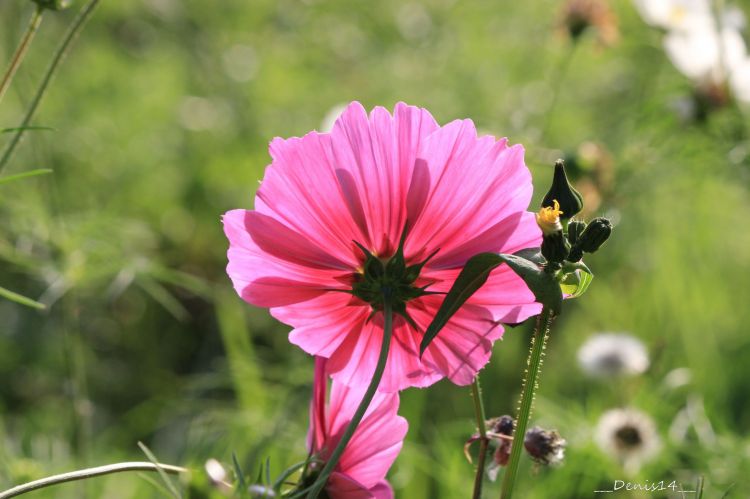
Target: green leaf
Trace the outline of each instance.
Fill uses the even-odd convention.
[[[8,183],[13,181],[18,180],[25,178],[47,174],[54,172],[52,169],[38,169],[9,176],[0,178],[0,184]]]
[[[237,458],[236,453],[232,452],[232,461],[239,489],[243,491],[243,495],[247,490],[247,485],[245,479],[244,474]]]
[[[46,305],[9,290],[0,286],[0,296],[16,303],[37,309],[42,310],[46,308]]]
[[[299,462],[294,464],[282,472],[275,480],[272,485],[273,491],[280,492],[281,488],[286,480],[299,470],[307,466],[311,459],[309,456],[305,461]]]
[[[181,495],[175,487],[174,485],[160,464],[157,460],[155,456],[151,451],[146,445],[139,441],[138,445],[147,457],[151,463],[155,465],[157,469],[157,472],[172,496],[176,499],[181,499]]]
[[[522,278],[539,302],[556,314],[559,313],[562,300],[562,293],[560,287],[552,275],[548,274],[536,263],[529,258],[539,261],[536,255],[539,249],[527,249],[519,252],[515,255],[488,253],[481,253],[469,259],[446,296],[432,322],[427,329],[420,345],[420,356],[449,320],[460,308],[487,280],[491,271],[505,262],[518,275]]]
[[[536,263],[520,256],[516,255],[506,255],[502,254],[500,255],[516,274],[523,279],[526,284],[533,293],[537,301],[550,310],[556,315],[560,313],[562,301],[562,293],[558,284],[553,275],[548,273]]]
[[[575,264],[564,266],[562,270],[564,277],[560,283],[560,287],[563,293],[569,295],[568,298],[576,298],[585,293],[594,278],[593,274],[587,266],[582,261]]]
[[[0,133],[11,133],[21,131],[32,131],[36,130],[43,131],[56,131],[56,129],[51,127],[41,126],[26,126],[24,127],[17,127],[0,129]]]

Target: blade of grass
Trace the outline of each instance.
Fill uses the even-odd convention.
[[[232,461],[235,473],[238,483],[238,487],[241,491],[241,496],[244,496],[247,490],[247,486],[242,469],[239,463],[236,453],[232,451]]]
[[[51,169],[38,169],[9,176],[0,178],[0,185],[14,181],[26,178],[31,177],[48,174],[54,171]]]
[[[46,306],[42,303],[36,301],[14,292],[0,286],[0,296],[16,303],[33,308],[40,310],[46,309]]]
[[[12,156],[26,129],[30,124],[59,66],[64,59],[72,43],[87,21],[99,3],[99,0],[90,0],[81,10],[78,15],[72,23],[58,47],[45,73],[33,99],[26,113],[22,122],[6,147],[0,160],[0,172],[2,171]]]
[[[138,445],[140,448],[151,462],[157,469],[158,473],[162,480],[165,484],[167,488],[175,499],[181,499],[181,495],[169,478],[166,472],[161,466],[154,455],[146,445],[139,441]]]

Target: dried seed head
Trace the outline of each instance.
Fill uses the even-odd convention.
[[[556,430],[547,431],[539,427],[534,427],[526,432],[524,440],[524,447],[529,454],[536,462],[546,465],[553,465],[561,463],[564,457],[564,452],[566,444],[566,440],[559,435]]]

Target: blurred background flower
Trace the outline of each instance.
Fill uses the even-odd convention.
[[[655,423],[649,416],[642,412],[634,409],[613,409],[604,413],[599,420],[596,430],[596,441],[601,450],[621,462],[626,472],[632,475],[636,473],[644,463],[655,456],[661,448],[661,442],[656,430]]]
[[[649,360],[647,351],[645,346],[640,340],[633,336],[625,333],[599,333],[591,337],[582,344],[577,354],[579,364],[583,371],[592,376],[607,377],[625,375],[635,375],[644,373],[649,368]]]

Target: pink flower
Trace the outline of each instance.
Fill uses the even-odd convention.
[[[331,499],[393,499],[393,492],[390,485],[384,478],[400,451],[409,425],[403,417],[397,416],[399,401],[398,394],[378,392],[375,396],[328,480],[325,490]],[[325,405],[327,380],[325,372],[326,359],[316,356],[310,431],[308,435],[308,449],[324,463],[335,447],[361,401],[362,393],[339,383],[332,383],[329,406]]]
[[[533,214],[526,211],[532,195],[531,175],[523,161],[523,148],[489,136],[478,137],[471,120],[457,120],[440,127],[426,110],[398,103],[392,116],[379,106],[369,116],[357,101],[346,108],[330,133],[311,132],[301,138],[275,139],[269,144],[272,161],[257,193],[254,211],[234,210],[224,214],[225,231],[230,241],[228,272],[240,297],[257,306],[270,307],[272,316],[293,327],[289,339],[310,354],[328,358],[327,371],[338,381],[348,385],[365,386],[372,377],[383,335],[383,316],[378,305],[352,289],[366,278],[362,265],[366,257],[354,241],[384,261],[393,256],[405,231],[404,251],[407,265],[419,264],[435,252],[410,285],[407,278],[401,284],[412,293],[401,297],[402,315],[395,316],[393,340],[380,390],[390,392],[412,386],[425,387],[444,377],[466,386],[489,359],[493,342],[503,335],[502,323],[519,323],[542,309],[521,279],[505,265],[493,271],[487,282],[453,317],[419,359],[419,345],[423,334],[443,300],[443,295],[424,294],[420,289],[427,285],[427,292],[447,292],[468,258],[479,252],[511,252],[540,245],[541,235]]]

